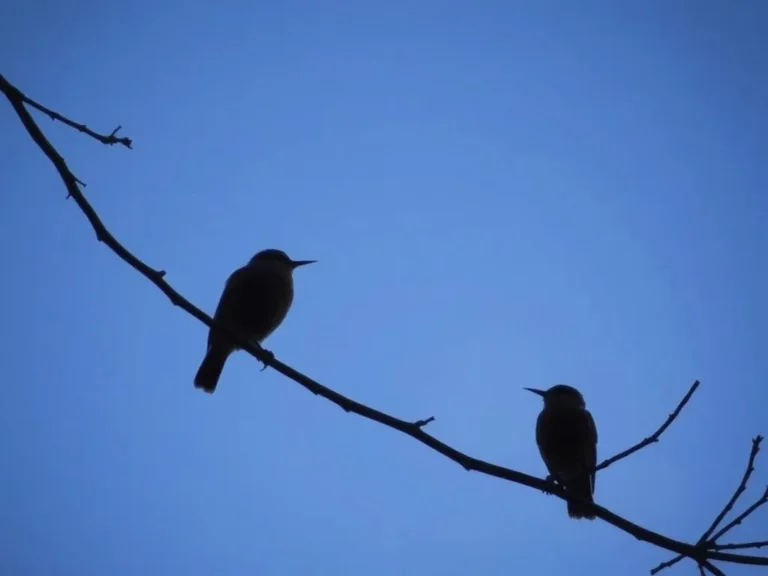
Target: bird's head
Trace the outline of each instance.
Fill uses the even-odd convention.
[[[531,388],[524,388],[542,397],[546,408],[565,409],[585,409],[585,402],[583,396],[577,389],[567,385],[561,384],[552,387],[547,390],[543,390]]]
[[[283,264],[292,270],[298,267],[317,262],[313,260],[299,260],[295,261],[290,258],[284,251],[276,249],[267,249],[259,252],[250,259],[249,264],[253,264],[257,262],[275,262]]]

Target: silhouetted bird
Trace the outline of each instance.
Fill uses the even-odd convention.
[[[598,435],[592,416],[585,406],[585,402],[580,392],[572,387],[560,384],[545,391],[530,388],[526,389],[543,397],[544,407],[537,420],[536,439],[540,452],[552,478],[558,481],[566,490],[578,495],[592,503],[595,484],[595,476],[594,469],[596,465]],[[568,501],[567,506],[569,517],[576,518],[594,519],[594,514],[587,506],[575,501]]]
[[[240,333],[249,341],[260,344],[282,323],[291,305],[293,298],[293,269],[316,261],[311,260],[293,261],[282,250],[268,249],[256,254],[247,265],[235,271],[228,279],[213,318]],[[226,333],[212,328],[209,332],[207,351],[195,377],[194,385],[209,393],[214,392],[227,358],[240,347]]]

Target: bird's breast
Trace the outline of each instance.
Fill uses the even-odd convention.
[[[283,321],[292,303],[293,297],[293,283],[290,271],[268,266],[252,266],[246,272],[237,285],[231,288],[239,293],[234,299],[233,322],[251,338],[260,342],[272,333]]]
[[[567,460],[582,451],[582,447],[589,441],[589,433],[587,417],[583,410],[565,411],[543,410],[540,415],[537,422],[536,439],[541,450],[551,458],[558,460]]]

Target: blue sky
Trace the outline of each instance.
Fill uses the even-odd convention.
[[[437,417],[429,432],[475,456],[540,476],[545,473],[532,434],[541,402],[521,388],[566,382],[581,389],[598,424],[600,457],[612,455],[655,430],[697,377],[703,385],[661,443],[598,475],[596,500],[634,522],[676,538],[695,540],[727,500],[741,477],[753,435],[768,432],[766,219],[768,175],[768,5],[762,2],[404,2],[117,2],[33,0],[0,8],[0,70],[34,99],[106,133],[121,123],[136,150],[109,149],[38,115],[40,124],[87,187],[84,191],[113,233],[196,304],[212,314],[227,275],[264,247],[320,262],[297,272],[295,308],[267,344],[280,359],[345,394],[403,418]],[[669,556],[605,524],[569,521],[563,502],[517,485],[469,473],[403,435],[341,411],[241,353],[230,359],[214,397],[195,390],[191,382],[205,349],[206,330],[102,245],[5,102],[0,107],[0,265],[2,269],[4,393],[0,406],[0,573],[11,575],[256,574],[264,575],[397,574],[642,574]],[[768,538],[765,512],[732,533],[741,541]],[[756,498],[768,480],[768,457],[762,456],[744,504]],[[751,568],[728,568],[729,576],[755,573]],[[691,563],[668,572],[694,574]]]

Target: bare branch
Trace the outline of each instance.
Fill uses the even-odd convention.
[[[120,144],[130,149],[132,148],[132,139],[125,137],[118,137],[117,133],[123,126],[118,126],[108,135],[99,134],[88,128],[86,125],[77,123],[46,107],[33,100],[24,94],[14,86],[7,82],[0,74],[0,89],[10,98],[12,97],[25,104],[47,115],[54,121],[59,121],[76,130],[89,136],[106,145],[111,145]]]
[[[724,518],[733,507],[740,496],[745,490],[749,479],[754,470],[754,462],[760,448],[760,444],[762,440],[762,436],[757,436],[752,441],[752,445],[746,469],[741,481],[733,495],[722,510],[715,519],[711,525],[700,538],[699,543],[705,542],[709,540],[711,535],[717,528]],[[715,537],[710,540],[715,541],[723,534],[718,533]]]
[[[422,428],[434,418],[415,422],[400,419],[350,399],[326,387],[278,360],[272,353],[248,342],[240,340],[245,351],[283,375],[345,410],[406,434],[468,470],[477,472],[551,493],[566,501],[573,498],[565,490],[542,479],[471,457],[451,447],[425,432]],[[231,333],[228,328],[219,324],[183,297],[164,280],[165,272],[150,267],[131,253],[109,232],[82,193],[75,178],[60,155],[46,138],[24,105],[32,105],[25,96],[0,75],[0,89],[10,102],[30,136],[56,168],[67,190],[91,224],[99,241],[104,243],[120,258],[144,276],[164,293],[174,305],[181,308],[209,327],[213,326]],[[768,567],[768,558],[729,553],[705,549],[672,539],[639,526],[596,504],[590,506],[597,517],[638,539],[691,558],[711,570],[708,563],[712,560]],[[657,438],[682,409],[682,404],[657,434]],[[78,130],[80,125],[73,125]]]
[[[86,125],[77,123],[41,105],[35,101],[22,94],[23,99],[25,103],[49,116],[54,121],[59,121],[89,136],[106,145],[111,145],[120,144],[132,150],[132,139],[125,137],[118,137],[117,133],[123,127],[119,125],[108,135],[99,134],[88,128]]]
[[[752,439],[752,445],[746,469],[740,482],[734,494],[710,526],[698,540],[696,548],[703,550],[715,550],[749,548],[753,546],[728,545],[728,548],[719,547],[716,543],[718,539],[731,530],[768,501],[768,487],[758,500],[723,528],[712,536],[714,532],[745,490],[749,479],[754,470],[754,462],[759,451],[763,437],[759,435]],[[651,571],[652,575],[679,562],[686,555],[679,555],[669,561],[663,562]]]
[[[710,562],[705,560],[699,564],[700,575],[705,575],[705,569],[715,576],[725,576],[725,573]]]
[[[686,557],[682,555],[679,555],[669,560],[661,563],[654,568],[649,571],[652,576],[658,573],[667,568],[672,567]]]
[[[626,450],[612,457],[605,460],[595,468],[595,472],[599,471],[631,455],[649,445],[658,442],[658,440],[663,433],[672,423],[678,416],[700,384],[697,379],[692,385],[677,407],[669,416],[657,431],[637,444]]]
[[[759,499],[742,513],[729,523],[712,537],[709,542],[716,542],[717,540],[736,526],[742,523],[743,521],[760,507],[768,502],[768,487],[766,487],[765,491]]]
[[[766,541],[760,541],[743,543],[725,544],[716,544],[710,547],[715,550],[735,550],[740,549],[761,548],[768,545],[768,540]]]

